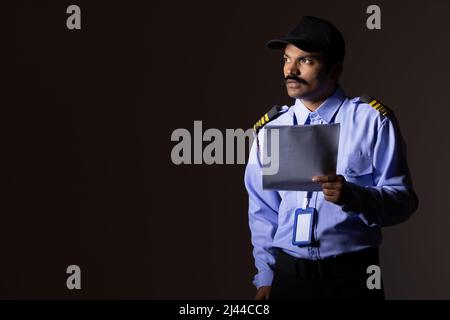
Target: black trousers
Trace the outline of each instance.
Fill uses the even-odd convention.
[[[316,261],[294,258],[278,248],[276,251],[276,264],[269,300],[305,300],[328,299],[359,299],[384,300],[384,291],[381,280],[381,289],[369,289],[367,285],[367,279],[372,275],[367,273],[367,267],[371,265],[375,265],[379,266],[379,257],[377,248],[370,248],[358,252],[350,253],[346,253],[332,258]]]

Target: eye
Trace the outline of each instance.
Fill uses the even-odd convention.
[[[312,64],[313,60],[310,58],[304,57],[306,58],[301,58],[300,61],[302,64]]]
[[[289,58],[287,57],[283,57],[284,62],[286,63],[290,62]]]

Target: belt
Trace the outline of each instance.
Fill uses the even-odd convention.
[[[367,267],[371,265],[379,265],[379,255],[377,246],[372,248],[364,249],[359,251],[341,254],[336,256],[317,260],[311,260],[293,257],[276,247],[276,257],[275,272],[289,276],[293,276],[304,279],[327,279],[344,277],[354,275],[358,275],[367,274]]]

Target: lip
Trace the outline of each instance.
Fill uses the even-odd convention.
[[[301,83],[298,82],[294,80],[289,80],[286,82],[288,87],[291,88],[296,88],[300,87]]]

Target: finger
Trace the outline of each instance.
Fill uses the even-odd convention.
[[[312,179],[313,182],[336,182],[338,178],[338,176],[334,175],[324,175],[320,176],[314,176]]]
[[[258,292],[254,298],[254,300],[263,300],[264,296],[264,294],[259,292]]]
[[[327,182],[328,178],[327,176],[314,176],[312,179],[313,182]]]
[[[338,197],[334,196],[326,196],[323,198],[327,201],[335,203],[337,202]]]
[[[337,196],[340,192],[336,190],[328,189],[324,189],[323,192],[324,195],[327,196]]]
[[[342,188],[343,187],[341,182],[325,182],[323,183],[322,184],[322,188],[325,189],[337,190],[341,190]]]

